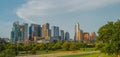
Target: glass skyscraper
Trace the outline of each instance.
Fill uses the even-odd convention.
[[[51,29],[51,37],[54,38],[59,38],[59,27],[55,26],[52,26]]]
[[[25,43],[23,42],[27,39],[25,38],[28,38],[28,24],[26,23],[21,24],[23,25],[19,25],[19,22],[17,21],[13,23],[13,27],[11,33],[11,41],[13,44],[20,43]]]
[[[70,39],[70,35],[69,32],[66,32],[65,35],[65,40],[69,40]]]
[[[64,39],[64,30],[60,30],[61,41],[65,40]]]
[[[13,23],[13,27],[11,33],[11,41],[13,44],[17,43],[17,42],[20,38],[20,29],[19,22],[17,21]]]
[[[31,26],[29,28],[29,38],[32,42],[33,41],[35,37],[42,37],[42,29],[40,25],[35,24],[31,24]]]

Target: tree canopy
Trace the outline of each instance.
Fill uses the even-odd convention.
[[[117,22],[109,22],[101,27],[98,31],[98,40],[104,44],[103,46],[102,44],[103,48],[102,46],[102,51],[109,54],[118,54],[116,55],[120,54],[120,20],[115,21]]]

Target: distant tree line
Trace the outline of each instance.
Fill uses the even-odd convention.
[[[56,50],[60,50],[69,51],[80,50],[80,48],[85,48],[89,47],[87,48],[91,47],[95,47],[95,45],[87,45],[87,43],[73,42],[66,42],[62,43],[58,41],[59,42],[54,43],[50,43],[42,44],[43,43],[35,44],[0,44],[0,54],[1,56],[0,57],[5,54],[1,54],[4,52],[6,54],[8,50],[8,56],[10,54],[14,55],[18,55],[20,51],[25,51],[27,53],[36,54],[36,51],[41,51],[46,50],[46,52],[49,52],[49,50],[55,51]]]

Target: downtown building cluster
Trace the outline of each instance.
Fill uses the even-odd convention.
[[[18,43],[26,44],[33,43],[46,43],[58,41],[64,42],[62,41],[69,41],[70,37],[70,36],[69,32],[65,32],[64,30],[60,30],[58,26],[51,26],[51,30],[50,28],[50,24],[48,23],[43,24],[41,25],[35,24],[31,24],[30,26],[26,23],[24,23],[20,25],[18,21],[17,21],[13,23],[13,25],[11,33],[11,43],[15,44]]]
[[[82,32],[84,31],[80,29],[79,23],[76,23],[75,26],[75,33],[74,40],[77,42],[81,42],[90,43],[94,43],[96,40],[96,33],[95,32],[91,32],[91,34],[90,34],[87,32]]]

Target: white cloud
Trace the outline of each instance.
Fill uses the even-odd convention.
[[[20,18],[33,23],[33,19],[37,18],[41,18],[51,16],[49,17],[53,16],[54,17],[56,15],[62,14],[70,12],[80,11],[84,11],[91,10],[107,6],[112,4],[119,3],[120,1],[120,0],[28,0],[28,2],[19,7],[16,12],[17,16],[20,17]]]

